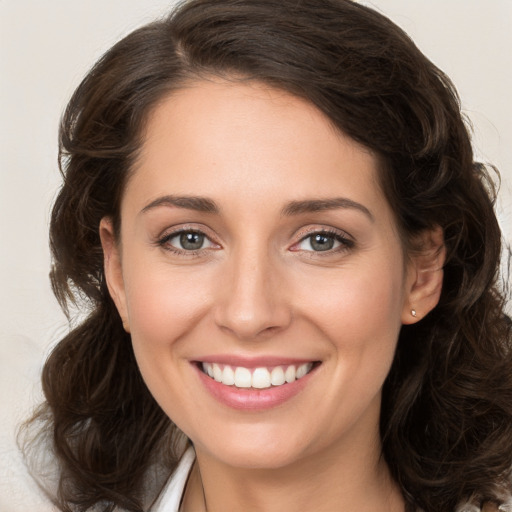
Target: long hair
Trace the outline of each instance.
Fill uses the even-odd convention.
[[[339,130],[373,151],[379,157],[381,185],[395,215],[405,249],[414,251],[414,238],[425,229],[440,225],[444,232],[447,253],[443,291],[438,306],[419,323],[401,328],[394,362],[384,386],[380,429],[384,456],[409,505],[431,512],[452,511],[461,500],[492,501],[511,491],[512,433],[512,372],[511,327],[504,314],[504,297],[497,281],[502,239],[493,208],[495,190],[485,166],[474,162],[469,133],[460,110],[457,94],[449,79],[422,54],[404,32],[381,14],[349,0],[193,0],[183,3],[166,18],[136,30],[109,50],[84,79],[71,99],[62,120],[60,135],[60,163],[64,181],[52,212],[50,238],[53,257],[52,282],[55,294],[66,312],[69,302],[89,311],[89,316],[56,345],[43,370],[43,388],[46,400],[33,422],[44,425],[61,466],[56,500],[63,511],[83,511],[97,504],[110,511],[116,506],[133,512],[147,509],[147,474],[158,463],[171,470],[181,454],[174,448],[181,433],[157,405],[141,379],[130,342],[106,288],[98,227],[102,217],[110,216],[119,231],[119,205],[131,166],[139,151],[145,121],[158,102],[191,81],[216,75],[232,81],[255,80],[304,98],[324,113]]]

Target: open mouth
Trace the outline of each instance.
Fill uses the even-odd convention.
[[[305,362],[307,363],[297,364],[281,365],[270,367],[264,367],[248,368],[240,366],[232,366],[220,363],[198,362],[198,366],[201,371],[216,381],[225,385],[243,389],[253,388],[254,389],[263,389],[282,386],[293,382],[302,378],[309,373],[321,363],[317,361]]]

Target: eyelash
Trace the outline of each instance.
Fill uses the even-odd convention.
[[[302,235],[299,241],[295,243],[292,247],[296,247],[309,238],[310,239],[314,236],[324,236],[333,239],[340,244],[337,248],[329,249],[323,251],[303,250],[299,248],[293,250],[298,252],[300,251],[306,253],[311,257],[322,257],[340,253],[347,251],[353,248],[355,245],[354,241],[345,232],[332,228],[328,229],[324,228],[319,229],[317,228],[313,228]]]
[[[293,244],[290,250],[297,252],[309,253],[309,257],[321,257],[339,253],[352,249],[355,245],[354,241],[343,232],[335,229],[327,229],[312,229],[303,234],[299,241]],[[190,257],[198,256],[201,252],[206,250],[206,248],[200,248],[196,250],[189,250],[181,249],[170,244],[170,240],[184,234],[195,234],[204,237],[210,244],[220,246],[211,240],[209,236],[201,230],[193,228],[182,228],[166,234],[157,240],[156,244],[165,250],[181,256]],[[292,249],[298,246],[309,238],[315,236],[322,236],[333,239],[340,244],[338,247],[327,249],[323,251],[306,250],[298,248]]]
[[[194,234],[202,236],[206,240],[213,245],[218,245],[211,241],[211,238],[205,233],[201,230],[193,228],[181,228],[174,231],[166,234],[157,240],[156,245],[160,246],[165,250],[176,254],[181,256],[190,257],[198,256],[206,248],[200,248],[196,250],[189,250],[181,249],[170,244],[170,240],[184,234]]]

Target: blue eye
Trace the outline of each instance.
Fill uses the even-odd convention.
[[[304,237],[296,246],[298,250],[318,252],[335,251],[340,248],[353,246],[353,242],[337,233],[323,232],[316,232]]]
[[[202,234],[194,232],[185,232],[178,235],[171,240],[175,239],[179,239],[180,248],[187,250],[197,250],[202,248],[206,237]]]
[[[158,243],[163,246],[170,246],[169,249],[187,252],[199,251],[203,249],[210,248],[215,246],[204,233],[192,230],[184,230],[182,231],[176,232],[166,236]]]
[[[334,248],[336,243],[338,243],[332,235],[326,235],[321,233],[317,233],[319,234],[312,235],[307,238],[308,243],[312,250],[317,251],[323,251],[330,250]]]

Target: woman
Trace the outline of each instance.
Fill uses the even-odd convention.
[[[53,287],[63,307],[84,298],[91,314],[54,349],[42,375],[46,402],[37,417],[49,432],[60,467],[57,501],[63,510],[111,509],[172,511],[221,510],[415,510],[436,511],[510,509],[512,446],[512,373],[511,334],[497,277],[501,237],[492,206],[494,189],[484,166],[475,163],[455,91],[447,78],[424,57],[403,32],[380,14],[350,1],[191,0],[166,19],[139,29],[114,46],[89,73],[70,101],[61,126],[61,162],[65,181],[52,213]]]

